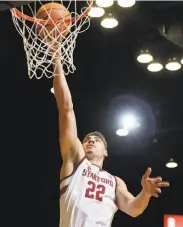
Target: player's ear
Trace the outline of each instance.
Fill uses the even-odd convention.
[[[108,155],[108,153],[106,149],[105,151],[105,157],[109,156]]]

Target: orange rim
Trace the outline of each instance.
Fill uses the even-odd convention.
[[[16,8],[12,8],[14,9],[10,9],[11,13],[15,16],[19,18],[22,18],[32,22],[36,22],[43,23],[52,24],[54,23],[50,20],[45,20],[39,19],[35,17],[27,16],[29,15],[24,14]],[[64,21],[64,23],[68,23],[68,25],[71,21],[72,23],[77,21],[83,18],[88,15],[89,12],[93,4],[93,0],[90,0],[90,3],[87,9],[81,14],[76,17],[71,17],[73,18]]]

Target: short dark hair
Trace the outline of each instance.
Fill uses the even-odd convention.
[[[107,143],[105,138],[102,133],[98,132],[99,131],[96,131],[89,133],[84,137],[83,141],[84,143],[84,141],[87,137],[94,136],[99,137],[102,141],[104,144],[106,150],[107,148]]]

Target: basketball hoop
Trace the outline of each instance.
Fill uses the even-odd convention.
[[[88,14],[91,9],[94,0],[89,0],[84,2],[75,0],[67,0],[69,1],[60,0],[60,2],[55,3],[54,1],[44,4],[39,1],[34,2],[27,5],[20,6],[20,9],[14,8],[10,10],[12,14],[12,18],[16,29],[23,39],[24,48],[26,55],[27,59],[28,73],[30,79],[34,77],[38,79],[42,78],[44,75],[48,78],[52,78],[54,74],[53,72],[54,66],[54,60],[56,56],[59,56],[61,60],[65,74],[73,73],[76,69],[73,62],[73,52],[76,45],[76,39],[79,33],[86,31],[90,25],[90,19]],[[68,6],[65,6],[65,2],[67,2]],[[86,6],[81,6],[81,4],[85,4]]]

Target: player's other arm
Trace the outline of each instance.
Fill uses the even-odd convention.
[[[144,212],[149,203],[150,199],[152,196],[157,198],[159,193],[161,193],[161,188],[164,187],[168,187],[169,183],[165,181],[164,180],[163,182],[161,177],[150,178],[151,170],[152,172],[151,168],[148,168],[144,175],[143,175],[141,183],[142,185],[142,189],[140,193],[135,197],[128,191],[126,185],[122,179],[118,178],[117,179],[116,198],[116,202],[118,206],[118,208],[129,215],[133,217],[136,217]]]
[[[116,197],[116,203],[119,209],[132,217],[136,217],[140,215],[145,210],[148,205],[150,198],[150,196],[145,193],[144,190],[141,191],[137,197],[134,197],[128,190],[126,185],[123,180],[117,177]]]
[[[57,105],[59,112],[59,130],[60,136],[59,134],[61,153],[63,161],[63,165],[64,165],[69,162],[70,162],[71,165],[75,163],[76,165],[84,156],[84,151],[81,143],[78,138],[77,133],[77,129],[75,115],[73,108],[72,98],[67,83],[62,67],[61,63],[59,59],[55,59],[54,62],[54,79],[53,83],[54,87],[54,92],[56,99]]]

